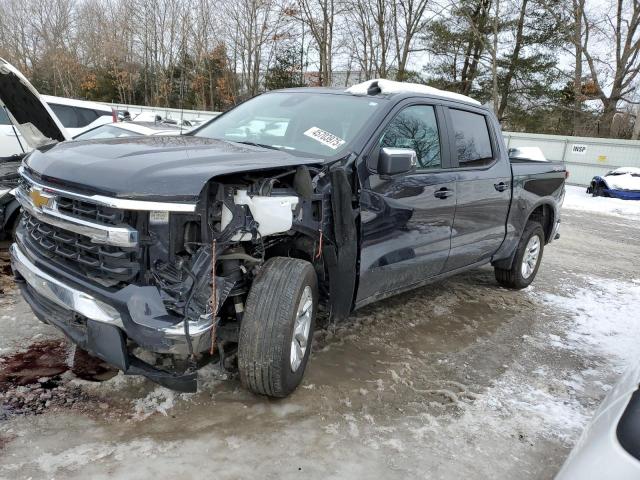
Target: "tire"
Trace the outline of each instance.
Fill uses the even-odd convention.
[[[604,188],[602,185],[598,184],[596,185],[594,185],[592,189],[592,196],[594,197],[605,196],[604,192]]]
[[[255,279],[249,292],[240,329],[238,349],[238,364],[241,382],[245,388],[255,393],[275,397],[286,397],[295,390],[302,380],[311,349],[318,299],[318,292],[316,272],[310,263],[302,260],[275,256],[267,261]],[[299,317],[301,326],[308,324],[307,333],[306,349],[294,360],[292,353],[294,337],[294,327]],[[309,318],[298,315],[304,297],[304,305],[309,306],[309,298],[311,301]],[[292,366],[299,361],[297,368]],[[299,354],[302,349],[295,349]]]
[[[541,225],[537,222],[528,222],[520,239],[512,265],[510,269],[505,269],[494,267],[496,279],[500,285],[512,289],[521,289],[525,288],[531,284],[536,276],[538,270],[543,256],[545,237],[544,231]],[[526,254],[530,253],[528,246],[534,247],[535,242],[534,237],[537,237],[537,255],[534,264],[529,256],[528,268],[523,266]]]

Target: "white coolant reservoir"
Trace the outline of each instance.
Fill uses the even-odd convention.
[[[291,229],[293,217],[293,210],[299,202],[299,198],[295,196],[275,196],[271,197],[263,196],[256,196],[250,197],[245,190],[237,190],[234,196],[234,203],[237,205],[247,205],[254,219],[259,224],[258,231],[262,237],[278,233],[285,232]],[[230,222],[232,219],[232,212],[225,206],[222,207],[221,227],[223,231]],[[245,241],[251,239],[251,233],[238,233],[231,239],[235,241]]]

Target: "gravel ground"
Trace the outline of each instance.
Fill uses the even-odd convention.
[[[289,398],[277,401],[255,397],[241,389],[239,382],[213,367],[201,371],[202,389],[198,394],[177,394],[139,378],[111,374],[98,366],[80,378],[59,357],[39,362],[34,375],[39,381],[24,380],[25,365],[41,352],[67,348],[55,330],[36,321],[7,278],[0,278],[0,344],[0,402],[0,478],[165,478],[174,475],[184,478],[322,478],[542,479],[553,478],[583,427],[626,365],[637,359],[640,331],[637,311],[640,306],[640,223],[635,220],[568,210],[563,213],[562,238],[547,249],[535,285],[516,293],[497,287],[491,268],[484,268],[370,306],[354,314],[346,324],[316,334],[314,351],[303,385]]]

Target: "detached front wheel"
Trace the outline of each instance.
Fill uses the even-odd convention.
[[[530,285],[536,276],[543,255],[545,236],[542,226],[537,222],[529,222],[525,228],[517,248],[513,263],[510,269],[495,268],[495,276],[498,283],[507,288],[516,289],[523,289]]]
[[[285,397],[294,391],[302,379],[311,349],[318,299],[318,292],[316,272],[310,263],[302,260],[282,257],[275,257],[267,261],[253,283],[247,298],[245,310],[240,329],[238,352],[238,362],[241,382],[248,389],[255,393],[276,397]]]

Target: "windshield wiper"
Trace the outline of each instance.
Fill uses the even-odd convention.
[[[279,148],[272,145],[258,143],[254,142],[246,141],[239,141],[233,143],[238,143],[253,146],[261,147],[274,150],[280,150]]]

